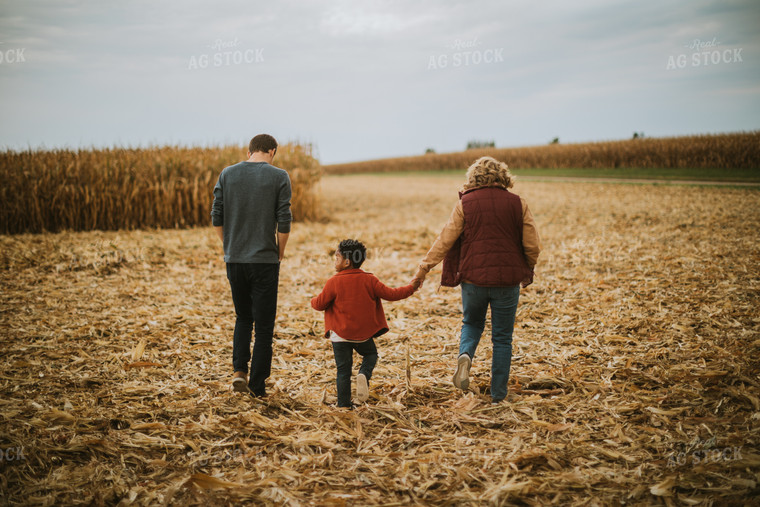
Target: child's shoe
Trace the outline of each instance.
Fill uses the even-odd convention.
[[[453,383],[456,388],[466,391],[469,386],[469,372],[471,365],[471,358],[466,354],[461,354],[458,359],[457,364],[457,369],[453,378]]]
[[[360,402],[365,402],[368,398],[369,395],[367,378],[363,373],[359,373],[356,378],[356,388],[357,400]]]

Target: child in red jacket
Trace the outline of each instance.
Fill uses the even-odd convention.
[[[368,399],[368,384],[378,357],[374,338],[387,332],[388,328],[381,300],[396,301],[410,297],[421,284],[416,280],[411,284],[395,289],[387,287],[376,276],[359,269],[366,258],[366,247],[359,240],[342,240],[335,254],[335,269],[337,274],[329,279],[321,293],[310,301],[314,310],[325,311],[325,336],[331,340],[337,369],[337,380],[338,406],[351,408],[351,378],[353,354],[354,349],[363,358],[356,380],[357,399],[362,403]]]

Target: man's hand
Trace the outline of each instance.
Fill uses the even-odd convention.
[[[284,257],[285,251],[289,236],[289,233],[282,233],[278,232],[277,235],[278,244],[279,252],[279,261],[281,262]]]
[[[223,226],[214,226],[214,227],[219,238],[222,243],[224,242],[224,239]]]

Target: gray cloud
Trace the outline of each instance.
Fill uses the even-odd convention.
[[[5,120],[0,127],[0,143],[8,147],[47,146],[243,143],[258,131],[269,131],[282,140],[299,139],[315,143],[325,163],[420,153],[430,146],[440,152],[459,150],[472,138],[494,139],[501,146],[543,144],[555,136],[566,142],[629,137],[634,130],[657,136],[760,128],[759,7],[752,1],[546,1],[375,1],[189,2],[127,2],[119,4],[53,0],[45,2],[4,4],[0,9],[0,52],[23,47],[25,62],[0,65],[0,102]],[[742,61],[694,66],[689,45],[696,39],[721,43],[710,50],[741,51]],[[689,65],[667,70],[669,57],[686,54]]]

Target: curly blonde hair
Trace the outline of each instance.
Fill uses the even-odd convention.
[[[469,190],[474,188],[491,186],[495,186],[507,189],[513,187],[515,178],[510,172],[507,164],[499,161],[491,157],[485,156],[476,160],[468,169],[466,174],[467,180],[463,187],[463,191]]]

